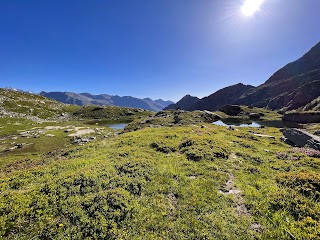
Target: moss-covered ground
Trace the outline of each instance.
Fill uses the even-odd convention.
[[[197,124],[167,127],[150,127],[93,142],[82,146],[69,146],[48,154],[51,143],[43,139],[48,149],[35,153],[15,154],[1,156],[0,189],[0,236],[5,239],[320,239],[320,182],[319,167],[320,159],[318,153],[294,149],[280,141],[281,133],[276,128],[240,128],[232,130],[210,124]]]

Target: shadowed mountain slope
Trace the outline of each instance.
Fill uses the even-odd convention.
[[[182,101],[186,104],[181,104],[181,102],[184,98],[177,103],[178,105],[170,105],[165,109],[175,109],[180,108],[186,110],[217,110],[227,104],[238,104],[259,107],[266,107],[273,110],[291,110],[301,108],[308,104],[320,96],[320,42],[299,59],[286,65],[275,73],[264,83],[257,87],[247,85],[239,84],[224,88],[205,98],[192,102],[188,105],[186,101]]]
[[[210,110],[212,111],[217,110],[223,106],[232,103],[237,99],[244,93],[255,87],[248,85],[244,85],[240,83],[239,84],[233,85],[222,89],[214,93],[207,97],[200,99],[196,97],[192,97],[189,95],[187,95],[180,100],[180,101],[175,104],[169,105],[166,109],[177,109],[179,108],[185,110]]]

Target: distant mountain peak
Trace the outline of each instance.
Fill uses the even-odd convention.
[[[108,106],[109,105],[125,107],[140,108],[152,111],[159,111],[174,102],[168,101],[161,101],[155,100],[155,101],[150,98],[141,99],[129,96],[117,96],[119,95],[114,96],[106,94],[101,94],[95,95],[87,92],[83,93],[63,92],[44,92],[44,91],[39,94],[41,95],[65,103],[78,105],[82,106],[87,105],[98,105],[102,106],[104,105]]]

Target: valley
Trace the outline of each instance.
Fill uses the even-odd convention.
[[[2,90],[3,101],[0,134],[0,236],[6,239],[196,239],[317,239],[320,235],[319,228],[319,170],[320,152],[312,149],[292,147],[281,140],[283,136],[280,129],[272,127],[229,127],[215,125],[211,122],[232,120],[247,121],[281,121],[282,115],[268,109],[227,106],[216,112],[202,111],[167,110],[156,113],[140,109],[113,107],[66,105],[41,97],[35,102],[36,95]],[[304,128],[313,133],[319,129],[319,124],[304,124]],[[125,124],[123,129],[108,128],[109,123]]]
[[[0,2],[0,240],[320,240],[320,61],[319,0],[300,1],[243,0],[231,1],[206,0],[116,1],[62,1],[16,0]]]

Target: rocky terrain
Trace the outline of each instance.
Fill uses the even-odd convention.
[[[66,120],[70,118],[70,113],[77,108],[74,106],[66,105],[50,99],[34,94],[13,90],[0,88],[0,117],[21,118],[28,119],[39,122],[44,121],[62,121]]]
[[[282,114],[267,109],[236,105],[226,105],[216,112],[204,110],[189,111],[181,110],[168,110],[155,113],[141,109],[107,106],[83,106],[67,105],[37,95],[1,89],[0,148],[0,238],[7,239],[206,239],[316,239],[320,238],[319,225],[319,190],[320,178],[318,171],[320,155],[318,133],[319,125],[306,124],[314,135],[303,130],[287,129],[281,132],[277,127],[260,127],[220,126],[212,124],[213,121],[230,119],[240,121],[280,121]],[[114,130],[108,123],[130,123],[122,130]]]

